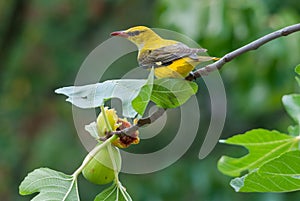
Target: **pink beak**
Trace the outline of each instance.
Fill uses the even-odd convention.
[[[115,31],[117,32],[113,32],[109,35],[113,36],[117,36],[127,38],[130,36],[124,31]]]

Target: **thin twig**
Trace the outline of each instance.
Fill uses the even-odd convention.
[[[267,43],[277,38],[288,35],[295,32],[300,31],[300,22],[299,24],[295,24],[276,31],[266,35],[244,46],[229,53],[224,56],[219,60],[218,61],[199,69],[195,71],[190,75],[185,78],[187,80],[193,80],[202,76],[206,76],[211,72],[222,68],[225,63],[229,62],[235,58],[249,51],[258,49],[258,48]]]
[[[114,135],[116,135],[120,137],[123,135],[127,135],[130,136],[134,135],[135,131],[136,131],[141,127],[145,125],[150,124],[154,122],[158,119],[164,114],[165,110],[166,109],[160,108],[148,117],[139,119],[138,122],[130,127],[126,128],[122,130],[114,131],[106,133],[106,135],[104,138],[100,138],[101,141],[104,141]]]

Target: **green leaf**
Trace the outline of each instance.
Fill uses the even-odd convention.
[[[154,81],[153,89],[152,91],[151,100],[159,106],[163,108],[174,108],[178,107],[183,104],[193,95],[197,92],[198,86],[196,83],[188,81],[181,79],[168,78],[164,78],[162,79],[158,79]]]
[[[295,67],[295,71],[299,76],[300,74],[300,64]]]
[[[132,201],[132,199],[126,191],[124,187],[120,184],[119,185],[113,184],[113,185],[104,190],[99,194],[95,197],[94,201]]]
[[[300,94],[291,94],[289,95],[285,95],[282,97],[282,101],[285,108],[288,113],[294,120],[296,122],[299,124],[300,122]]]
[[[27,195],[39,192],[41,192],[33,198],[32,201],[58,200],[61,201],[80,201],[79,197],[77,184],[77,180],[73,176],[69,175],[47,168],[41,168],[37,169],[30,173],[28,175],[22,182],[19,187],[19,193],[22,195]]]
[[[226,156],[222,156],[218,163],[218,169],[224,174],[231,176],[239,176],[244,171],[248,171],[250,172],[257,168],[261,166],[265,163],[296,147],[297,141],[294,137],[274,131],[270,131],[263,129],[254,129],[243,134],[237,135],[221,142],[228,144],[239,145],[243,146],[247,148],[249,152],[248,154],[242,157],[238,158],[234,158]]]
[[[133,99],[132,104],[133,108],[139,113],[137,114],[143,115],[150,100],[152,92],[153,86],[154,74],[154,70],[152,69],[148,77],[148,81],[147,82],[141,89],[139,93],[135,99]]]
[[[120,80],[110,80],[100,83],[93,84],[82,86],[73,86],[60,88],[54,91],[57,93],[62,94],[68,96],[67,101],[78,107],[83,108],[94,108],[103,105],[106,100],[113,98],[119,98],[122,102],[123,116],[128,117],[134,117],[137,112],[133,108],[131,104],[132,100],[139,94],[141,88],[146,84],[147,80],[145,79],[124,79]]]
[[[280,157],[274,159],[269,162],[264,164],[262,167],[255,171],[251,172],[251,173],[240,178],[236,178],[231,181],[231,186],[238,192],[286,192],[300,190],[300,150],[291,151],[281,155]]]
[[[285,176],[289,176],[295,178],[300,179],[300,151],[298,150],[294,150],[296,151],[291,151],[281,155],[281,156],[267,163],[260,168],[258,172],[261,174],[267,174],[270,176],[276,176],[280,175]],[[296,139],[299,143],[300,138],[296,138]]]

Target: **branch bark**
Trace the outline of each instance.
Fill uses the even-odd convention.
[[[184,79],[189,80],[193,80],[203,76],[207,76],[210,72],[221,69],[225,64],[231,61],[235,58],[249,51],[257,49],[263,45],[277,38],[288,35],[292,33],[300,31],[300,22],[299,24],[295,24],[276,31],[266,35],[250,43],[223,56],[220,60],[195,71]],[[107,139],[115,134],[119,136],[123,135],[127,135],[129,136],[139,129],[138,128],[148,124],[152,123],[161,117],[166,110],[161,108],[148,117],[140,119],[136,124],[130,127],[123,130],[108,133]]]
[[[207,76],[210,72],[221,69],[224,65],[232,60],[237,57],[249,51],[258,49],[258,48],[267,43],[277,38],[284,36],[286,36],[292,33],[300,31],[300,22],[299,24],[295,24],[281,29],[266,35],[246,45],[227,54],[220,59],[220,60],[195,71],[184,79],[191,81],[198,78],[203,76]]]

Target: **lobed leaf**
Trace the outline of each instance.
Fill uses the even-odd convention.
[[[73,86],[60,88],[54,91],[57,93],[62,94],[68,96],[67,101],[78,107],[83,108],[95,108],[103,105],[106,100],[113,98],[119,98],[122,102],[123,116],[128,117],[134,117],[137,113],[132,107],[131,103],[139,93],[141,88],[146,84],[147,80],[145,79],[123,79],[121,80],[110,80],[100,83],[93,84],[82,86]]]
[[[39,192],[39,194],[35,196],[32,200],[33,201],[58,200],[56,201],[78,201],[80,200],[78,192],[77,181],[73,176],[69,175],[47,168],[41,168],[37,169],[30,173],[28,175],[22,182],[19,187],[19,193],[22,195],[27,195]]]
[[[154,80],[154,73],[152,69],[147,79],[135,79],[109,80],[104,82],[82,86],[72,86],[60,88],[54,91],[57,93],[65,95],[68,97],[66,100],[76,106],[82,108],[94,108],[103,105],[106,100],[113,98],[118,98],[122,101],[123,116],[132,118],[136,116],[137,113],[142,116],[150,100],[157,104],[159,106],[165,108],[176,108],[183,104],[193,95],[197,92],[198,86],[196,83],[181,79],[169,78],[158,79]]]
[[[286,192],[300,190],[300,150],[293,151],[287,152],[276,158],[266,163],[258,169],[240,178],[236,178],[231,181],[231,186],[238,192]]]
[[[240,176],[242,172],[246,171],[250,172],[258,168],[269,161],[279,156],[284,153],[296,148],[298,140],[291,136],[281,133],[277,131],[271,131],[263,129],[254,129],[243,134],[237,135],[230,138],[226,140],[222,141],[223,143],[243,146],[248,149],[249,153],[242,157],[238,158],[234,158],[226,156],[222,156],[218,163],[218,169],[224,174],[231,176]]]

